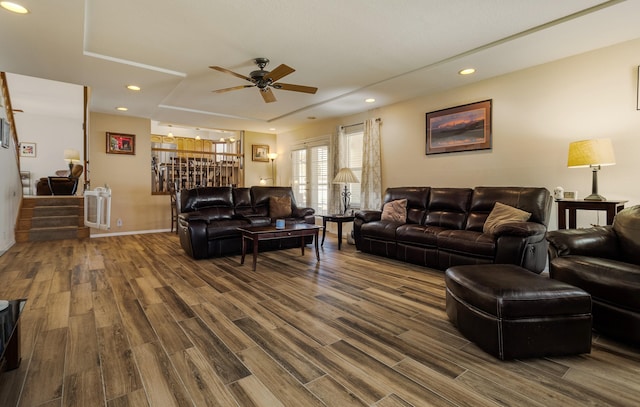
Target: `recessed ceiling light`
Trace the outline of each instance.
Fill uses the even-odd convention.
[[[308,116],[307,119],[311,120],[315,120],[317,118],[314,116]]]
[[[375,102],[375,99],[373,98],[369,98],[365,99],[366,104],[367,103],[371,103]]]
[[[12,2],[4,1],[0,1],[0,6],[4,8],[9,11],[20,14],[26,14],[30,11],[24,7],[18,4]]]
[[[268,129],[271,131],[275,131],[277,129],[273,127]]]
[[[121,111],[128,111],[128,108],[124,107],[116,107],[116,110]]]
[[[142,89],[139,86],[135,85],[129,85],[128,84],[127,89],[134,91],[139,91]]]
[[[475,73],[475,69],[473,68],[465,68],[467,69],[463,69],[458,72],[461,75],[469,75]]]

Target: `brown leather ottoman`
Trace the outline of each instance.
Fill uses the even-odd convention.
[[[453,266],[445,271],[446,293],[446,311],[450,320],[466,338],[477,344],[480,348],[502,360],[507,359],[537,357],[572,354],[589,353],[591,348],[591,298],[589,294],[578,288],[531,272],[516,265],[500,264]]]

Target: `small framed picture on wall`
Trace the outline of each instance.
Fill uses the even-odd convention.
[[[126,134],[106,132],[106,152],[110,154],[122,154],[135,155],[135,135],[131,134]]]
[[[20,157],[26,157],[35,158],[36,156],[36,143],[28,142],[22,142],[19,149],[20,153]]]
[[[0,119],[1,123],[0,124],[0,134],[1,144],[3,148],[9,148],[10,142],[10,127],[9,122],[5,119]]]
[[[268,156],[269,154],[269,145],[252,145],[252,159],[253,161],[257,161],[268,162],[269,160]]]

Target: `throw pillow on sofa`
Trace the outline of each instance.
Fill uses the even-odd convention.
[[[383,207],[383,211],[381,216],[381,220],[390,221],[400,223],[406,223],[406,215],[407,199],[403,199],[399,200],[395,200],[385,203]]]
[[[517,222],[522,222],[526,221],[531,217],[531,213],[519,209],[499,202],[496,202],[491,212],[487,218],[483,226],[483,233],[489,234],[493,235],[497,227],[504,223]]]
[[[290,217],[292,213],[291,202],[291,198],[288,196],[281,197],[271,196],[269,199],[269,215],[272,219],[285,218]]]

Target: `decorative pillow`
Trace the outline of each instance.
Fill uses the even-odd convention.
[[[407,199],[403,199],[399,200],[395,200],[385,203],[383,207],[383,211],[381,216],[381,220],[390,221],[400,223],[406,223],[406,215]]]
[[[483,232],[489,234],[494,234],[496,228],[502,224],[512,222],[522,222],[526,221],[531,217],[531,213],[519,209],[511,206],[496,202],[493,209],[485,221],[483,228]]]
[[[290,217],[292,213],[291,202],[291,198],[288,196],[281,197],[271,196],[269,198],[269,216],[273,219]]]

